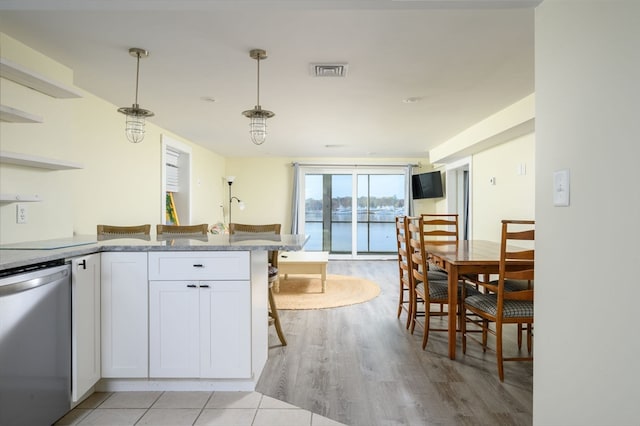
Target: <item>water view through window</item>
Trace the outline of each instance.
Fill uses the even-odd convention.
[[[334,254],[352,254],[354,242],[357,254],[378,254],[395,253],[397,249],[395,238],[395,216],[404,214],[405,205],[404,192],[405,178],[404,174],[359,174],[351,173],[337,174],[305,174],[305,205],[304,210],[305,234],[310,235],[309,242],[305,245],[306,250],[328,251]],[[354,212],[354,199],[356,200]]]

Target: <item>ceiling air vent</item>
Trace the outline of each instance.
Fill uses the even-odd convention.
[[[348,64],[344,63],[323,64],[315,63],[310,64],[310,68],[312,76],[317,77],[346,77],[348,69]]]

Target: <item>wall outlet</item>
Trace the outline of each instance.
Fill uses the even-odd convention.
[[[28,218],[27,205],[25,204],[17,204],[16,207],[16,223],[19,224],[25,224],[28,222]]]

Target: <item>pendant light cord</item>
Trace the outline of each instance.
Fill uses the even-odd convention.
[[[257,60],[257,107],[260,107],[259,94],[260,96],[260,55],[258,55]]]
[[[139,51],[136,55],[137,57],[137,63],[136,78],[135,97],[135,104],[137,108],[138,102],[138,89],[139,73],[140,55]]]

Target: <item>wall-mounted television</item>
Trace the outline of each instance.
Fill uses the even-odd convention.
[[[441,175],[439,171],[425,173],[412,175],[412,185],[413,199],[417,199],[438,198],[443,197],[443,189]]]

